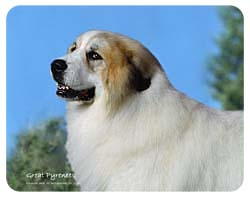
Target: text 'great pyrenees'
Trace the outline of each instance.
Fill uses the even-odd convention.
[[[67,112],[67,126],[68,134],[66,146],[69,160],[75,174],[76,181],[80,184],[81,190],[86,191],[231,191],[237,189],[243,181],[243,112],[219,111],[208,107],[186,96],[173,87],[166,76],[159,62],[150,51],[137,41],[122,35],[104,31],[90,31],[80,36],[69,49],[66,55],[53,61],[51,67],[54,80],[58,83],[57,94],[68,101]]]

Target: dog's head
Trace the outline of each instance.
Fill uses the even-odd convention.
[[[80,36],[70,47],[67,54],[65,56],[55,60],[51,64],[51,69],[54,80],[58,83],[57,95],[71,101],[80,101],[84,103],[90,103],[94,102],[95,98],[105,94],[111,102],[120,102],[129,95],[139,93],[148,89],[151,85],[151,80],[157,69],[161,69],[160,65],[156,58],[144,47],[138,42],[125,36],[109,32],[99,31],[90,31]]]

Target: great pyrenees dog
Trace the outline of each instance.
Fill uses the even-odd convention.
[[[150,51],[137,41],[122,35],[105,31],[90,31],[79,36],[69,49],[66,55],[55,60],[51,64],[51,69],[54,80],[58,83],[56,95],[67,99],[67,127],[68,133],[66,147],[69,161],[75,174],[76,180],[82,191],[229,191],[236,190],[241,184],[243,180],[243,112],[220,111],[208,107],[188,97],[174,88],[168,79],[158,60],[154,57]]]

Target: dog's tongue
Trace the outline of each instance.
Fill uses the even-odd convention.
[[[79,96],[88,96],[88,90],[86,89],[84,90],[79,91]]]

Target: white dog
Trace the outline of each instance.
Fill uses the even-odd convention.
[[[52,71],[54,79],[58,82],[57,94],[68,100],[67,126],[68,136],[66,147],[68,152],[68,158],[75,173],[76,179],[82,190],[87,191],[229,191],[237,189],[241,185],[243,178],[243,114],[239,112],[225,112],[213,109],[189,98],[175,89],[168,80],[158,60],[143,46],[139,42],[122,35],[101,31],[90,31],[80,36],[69,49],[67,55],[52,62]]]

